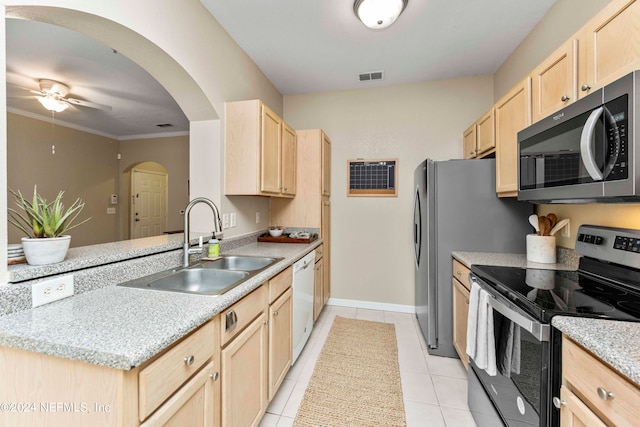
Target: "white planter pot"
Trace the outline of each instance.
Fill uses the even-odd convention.
[[[64,260],[68,250],[71,236],[67,235],[54,238],[22,238],[22,244],[27,262],[31,265],[44,265],[58,263]]]

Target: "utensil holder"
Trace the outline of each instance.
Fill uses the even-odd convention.
[[[527,261],[542,263],[556,263],[556,241],[555,236],[540,236],[533,234],[526,235],[526,245]]]

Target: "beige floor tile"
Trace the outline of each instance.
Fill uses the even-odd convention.
[[[300,405],[303,399],[306,388],[309,383],[298,381],[295,386],[289,398],[281,415],[285,417],[295,418]]]
[[[356,319],[363,320],[368,320],[380,322],[384,322],[384,311],[364,309],[358,308],[356,314]]]
[[[467,400],[467,380],[449,377],[432,375],[433,385],[436,392],[438,401],[441,406],[451,407],[465,410],[469,410]]]
[[[430,355],[425,351],[427,365],[431,374],[435,375],[452,377],[456,378],[467,379],[467,372],[463,364],[459,359]]]
[[[292,427],[294,422],[294,418],[284,417],[286,416],[281,416],[278,422],[277,427]]]
[[[403,398],[411,401],[438,405],[438,398],[431,378],[429,374],[409,371],[400,370]]]
[[[441,410],[447,427],[477,427],[472,415],[470,411],[441,406]]]
[[[445,427],[445,423],[439,406],[406,400],[404,402],[405,407],[406,423],[406,427]]]
[[[411,346],[398,346],[398,361],[400,370],[411,371],[423,373],[430,373],[425,356],[421,348]]]
[[[277,427],[280,417],[281,416],[268,413],[266,413],[263,417],[259,425],[259,427]]]
[[[267,409],[267,412],[271,414],[281,415],[288,400],[295,386],[296,381],[292,380],[288,380],[285,378],[273,399],[272,400]]]

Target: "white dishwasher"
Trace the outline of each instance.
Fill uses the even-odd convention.
[[[315,249],[302,258],[293,265],[293,350],[292,365],[294,364],[305,345],[311,333],[313,326],[313,317],[314,281]]]

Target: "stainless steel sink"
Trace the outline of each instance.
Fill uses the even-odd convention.
[[[201,264],[203,268],[218,269],[228,270],[253,271],[262,269],[274,263],[278,260],[277,258],[267,257],[241,256],[224,256],[224,257],[215,261],[209,261]]]
[[[148,276],[122,283],[117,286],[131,287],[141,289],[146,289],[207,295],[221,295],[244,282],[257,274],[282,258],[239,256],[226,256],[218,260],[201,262],[186,268],[168,270]]]
[[[146,287],[152,289],[201,294],[214,295],[222,294],[242,282],[250,273],[243,271],[238,271],[220,270],[200,268],[188,268],[179,270],[172,274],[165,277],[148,283]]]

